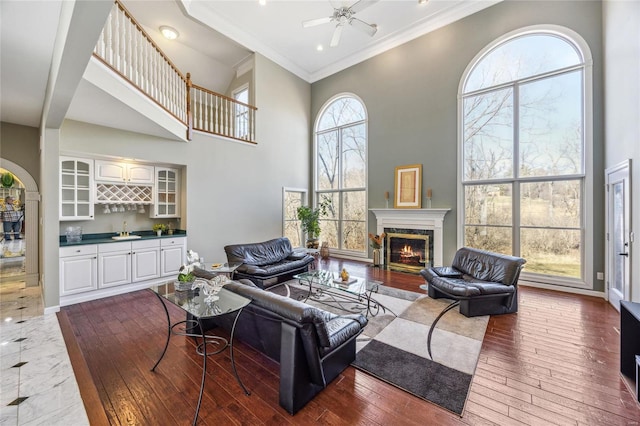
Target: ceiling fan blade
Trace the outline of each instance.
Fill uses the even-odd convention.
[[[331,22],[332,18],[333,17],[324,17],[326,18],[321,18],[304,21],[302,24],[304,28],[306,28],[315,26]]]
[[[348,7],[348,2],[343,0],[329,0],[329,1],[331,5],[334,9],[340,9],[344,7]]]
[[[354,14],[355,13],[359,12],[368,7],[378,2],[380,0],[359,0],[350,7],[350,8]]]
[[[339,44],[343,27],[343,25],[342,24],[338,24],[335,29],[330,43],[330,47],[335,47]]]
[[[364,32],[370,36],[373,36],[377,31],[377,26],[374,24],[369,24],[357,18],[353,18],[349,21],[352,26],[352,27],[360,31]]]

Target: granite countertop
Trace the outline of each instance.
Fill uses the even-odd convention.
[[[95,244],[112,243],[126,241],[137,241],[153,239],[161,239],[179,237],[186,237],[186,230],[174,230],[173,235],[169,235],[165,233],[158,237],[154,231],[148,230],[150,231],[136,231],[130,232],[130,235],[138,235],[142,237],[138,239],[115,240],[111,238],[114,236],[118,236],[118,233],[107,233],[85,234],[82,235],[82,240],[78,242],[66,242],[66,235],[61,235],[59,239],[59,246],[61,247],[82,245]]]

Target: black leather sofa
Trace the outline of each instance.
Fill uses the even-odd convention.
[[[261,289],[248,280],[228,282],[224,288],[251,299],[251,303],[243,309],[235,328],[235,338],[253,347],[280,364],[279,403],[288,412],[293,415],[302,408],[354,361],[356,353],[356,339],[367,323],[367,318],[360,314],[336,315],[296,300]],[[219,326],[229,331],[233,325],[234,315],[217,317],[215,321],[204,322],[207,330]],[[196,269],[195,274],[203,278],[210,278],[206,272]]]
[[[483,315],[501,314],[517,312],[518,307],[517,294],[517,283],[521,270],[526,262],[523,258],[505,255],[467,247],[463,247],[456,252],[451,267],[432,267],[423,269],[420,273],[428,283],[428,295],[432,298],[449,298],[460,302],[460,313],[468,317]]]
[[[287,237],[282,237],[263,242],[243,244],[228,245],[224,247],[229,264],[241,262],[241,266],[237,268],[234,275],[236,279],[248,279],[261,288],[266,288],[290,279],[296,274],[308,271],[310,263],[314,261],[313,257],[304,251],[294,252],[290,242]]]

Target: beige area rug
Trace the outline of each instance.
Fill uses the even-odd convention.
[[[477,363],[489,316],[467,318],[454,309],[446,313],[439,321],[432,335],[431,347],[433,359],[428,358],[427,337],[430,326],[437,316],[451,301],[447,299],[431,299],[426,294],[406,291],[380,285],[378,292],[372,294],[372,298],[382,306],[377,315],[368,317],[369,322],[357,342],[357,355],[353,365],[357,368],[415,395],[438,405],[457,414],[462,415],[472,379]],[[326,300],[311,297],[306,302],[338,314],[345,311],[325,304]],[[294,280],[288,283],[291,290],[291,297],[298,298],[306,295],[306,289]]]

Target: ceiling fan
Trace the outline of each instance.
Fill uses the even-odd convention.
[[[336,22],[336,24],[330,44],[331,48],[337,46],[340,40],[343,28],[347,24],[360,31],[372,36],[377,32],[377,24],[370,24],[359,19],[353,15],[378,2],[380,0],[359,0],[350,6],[346,6],[343,2],[329,0],[334,10],[333,15],[327,17],[309,20],[302,23],[305,28],[319,25],[327,23]]]

